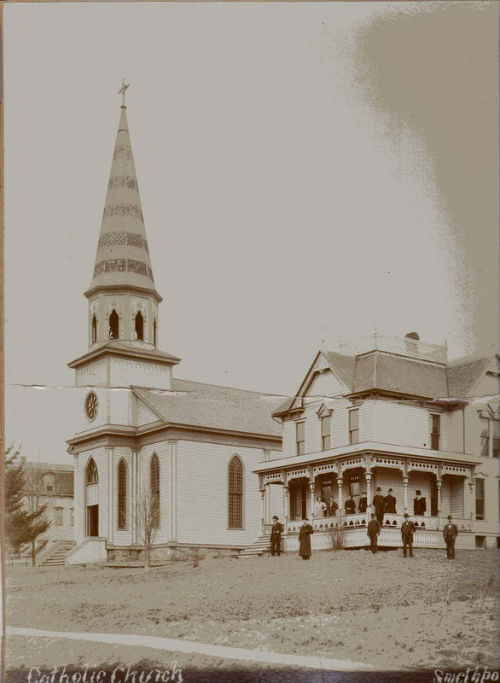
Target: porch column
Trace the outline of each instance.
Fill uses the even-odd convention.
[[[408,476],[403,476],[403,483],[404,503],[404,512],[408,512]]]
[[[441,495],[442,479],[440,478],[436,478],[437,496],[437,515],[439,519],[441,518],[442,514],[442,502]]]
[[[262,509],[261,524],[262,533],[264,533],[264,527],[266,519],[266,487],[259,489],[260,494],[261,498]]]
[[[367,506],[367,513],[371,513],[371,479],[372,475],[371,472],[367,471],[365,475],[366,483]]]
[[[309,491],[307,506],[307,515],[309,519],[312,519],[314,515],[314,502],[315,486],[315,482],[310,480],[308,487]]]
[[[283,488],[283,518],[285,526],[285,530],[286,529],[286,525],[288,521],[289,501],[289,489],[288,485],[284,485]]]
[[[342,477],[338,477],[337,479],[338,491],[338,498],[339,514],[342,515],[343,513],[342,489],[342,485],[343,481]]]

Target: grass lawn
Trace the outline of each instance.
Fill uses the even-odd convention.
[[[174,562],[151,570],[92,567],[7,569],[7,625],[48,630],[149,634],[275,652],[320,656],[364,662],[384,670],[408,668],[499,667],[499,550],[458,551],[456,561],[446,561],[445,551],[417,550],[415,559],[402,559],[400,551],[380,552],[374,556],[367,551],[317,551],[307,563],[294,554],[272,557],[204,559],[196,569],[187,562]],[[7,670],[24,667],[117,662],[135,663],[146,658],[159,665],[163,653],[137,648],[137,653],[90,643],[64,643],[62,659],[60,643],[43,640],[14,636],[7,638]],[[169,661],[176,659],[180,665],[204,668],[215,664],[205,657],[170,656]]]

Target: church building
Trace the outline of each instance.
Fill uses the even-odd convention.
[[[154,512],[153,557],[171,552],[173,548],[198,546],[234,550],[250,545],[261,532],[259,481],[253,470],[258,464],[278,455],[281,447],[281,425],[271,416],[281,399],[259,393],[177,379],[173,371],[180,358],[159,349],[160,328],[159,319],[161,296],[156,289],[142,212],[125,107],[123,102],[120,117],[92,281],[84,296],[88,299],[88,350],[68,365],[75,370],[75,384],[83,390],[77,432],[68,442],[68,450],[74,457],[74,529],[76,545],[65,561],[70,564],[134,557],[141,552],[143,530],[141,511],[147,503]]]

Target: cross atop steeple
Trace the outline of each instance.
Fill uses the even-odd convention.
[[[125,97],[126,91],[130,86],[130,84],[126,84],[124,79],[122,79],[122,85],[118,93],[122,95],[122,107],[125,107]]]

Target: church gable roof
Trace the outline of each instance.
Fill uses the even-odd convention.
[[[171,423],[257,434],[264,434],[281,438],[281,426],[272,419],[272,413],[284,398],[272,395],[173,378],[171,391],[134,388],[135,394],[157,415],[166,423]]]

